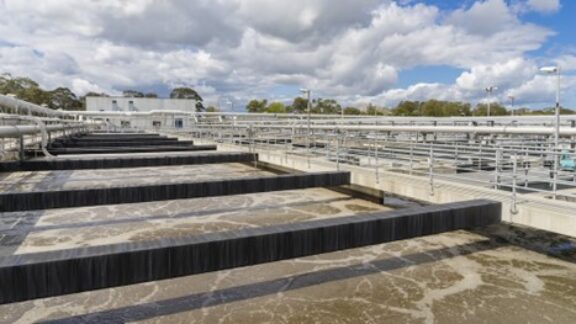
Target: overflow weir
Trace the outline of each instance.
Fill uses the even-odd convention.
[[[80,133],[73,136],[53,139],[46,149],[55,156],[0,163],[2,178],[0,188],[0,322],[24,321],[28,318],[45,321],[125,322],[157,318],[161,321],[196,320],[203,309],[211,314],[201,321],[212,322],[217,313],[232,313],[231,322],[249,318],[256,322],[267,319],[252,317],[258,311],[248,301],[281,297],[283,293],[294,295],[300,287],[315,300],[330,300],[330,296],[355,303],[343,294],[375,294],[374,285],[384,290],[394,283],[371,277],[407,267],[447,266],[443,260],[503,248],[501,241],[492,239],[487,228],[501,226],[502,204],[488,199],[395,209],[342,193],[337,187],[351,185],[351,175],[348,171],[296,172],[278,174],[258,167],[259,157],[253,152],[245,153],[216,151],[216,145],[204,145],[150,133]],[[97,301],[111,294],[121,297],[106,306]],[[306,321],[290,310],[279,310],[294,321]],[[363,306],[381,304],[389,297],[374,297]],[[143,300],[140,296],[147,287],[160,288]],[[331,293],[324,295],[313,290],[315,286],[326,286]],[[368,319],[332,310],[334,316]],[[42,150],[27,148],[26,156],[38,156]],[[287,299],[288,303],[297,309],[298,299]],[[394,310],[380,310],[385,316],[393,316]],[[342,306],[329,306],[319,303],[319,310]],[[354,287],[339,283],[358,280]],[[315,322],[314,311],[306,309],[313,316],[307,320]],[[414,246],[422,246],[422,251],[413,251]],[[363,277],[371,283],[362,286]]]

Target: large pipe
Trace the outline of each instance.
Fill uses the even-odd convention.
[[[19,135],[23,135],[36,134],[42,132],[42,128],[37,125],[15,125],[11,126],[0,126],[0,137],[11,137],[15,138],[21,136]],[[85,128],[85,126],[60,125],[59,125],[48,125],[45,130],[49,132],[56,131],[66,130],[70,129]]]
[[[34,104],[21,100],[15,98],[11,96],[4,95],[0,95],[0,106],[5,107],[16,110],[18,114],[29,115],[35,114],[40,115],[50,116],[67,117],[71,117],[73,116],[65,112],[51,109]]]

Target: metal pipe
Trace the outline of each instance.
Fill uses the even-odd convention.
[[[16,113],[24,115],[28,115],[34,113],[41,115],[49,116],[68,117],[73,117],[69,113],[61,111],[51,109],[34,104],[15,98],[11,96],[4,95],[0,95],[0,106],[7,107],[16,110]]]
[[[37,125],[15,125],[11,126],[0,126],[0,137],[9,137],[16,138],[20,135],[36,134],[42,132],[42,128]],[[50,132],[55,131],[59,131],[69,129],[80,129],[84,126],[53,125],[46,126],[46,131]]]

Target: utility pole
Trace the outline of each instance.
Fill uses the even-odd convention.
[[[309,89],[300,89],[300,92],[306,94],[307,98],[307,134],[308,132],[307,139],[307,147],[308,151],[310,151],[310,147],[311,127],[311,90]]]
[[[509,96],[508,97],[508,98],[511,102],[511,116],[513,117],[515,112],[514,109],[514,105],[515,97],[511,95]]]
[[[487,105],[487,117],[490,117],[491,101],[490,101],[493,91],[497,90],[498,88],[495,86],[490,86],[486,88],[485,89],[485,90],[487,94],[488,98]]]

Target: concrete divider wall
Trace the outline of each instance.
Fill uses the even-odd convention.
[[[315,187],[325,187],[345,185],[350,183],[350,172],[317,172],[315,173],[282,175],[274,176],[250,177],[243,178],[184,183],[121,187],[74,190],[62,190],[39,192],[13,193],[0,194],[0,212],[5,212],[86,206],[143,202],[216,196],[244,194],[250,193],[300,189]]]
[[[77,147],[121,147],[144,146],[158,146],[163,145],[186,146],[194,145],[194,141],[149,141],[145,140],[139,141],[106,141],[77,141],[54,143],[50,146],[55,148],[64,147],[76,148]]]
[[[224,163],[241,163],[252,162],[257,159],[257,155],[248,153],[235,152],[231,153],[198,153],[191,155],[179,155],[173,156],[169,155],[159,156],[140,156],[136,157],[124,156],[118,156],[106,158],[61,159],[16,161],[0,162],[0,172],[31,171],[66,170],[93,169],[122,168],[163,166],[205,164]]]
[[[499,222],[501,218],[501,204],[493,201],[477,200],[443,205],[410,208],[388,212],[382,212],[241,230],[151,241],[11,256],[0,261],[0,303],[6,303],[64,294],[170,278],[317,254],[462,229],[469,229]]]
[[[180,151],[199,151],[216,150],[216,145],[196,145],[194,146],[190,145],[186,146],[170,145],[154,145],[152,146],[146,146],[134,147],[130,146],[112,147],[94,147],[50,148],[47,150],[52,154],[56,155],[73,154],[98,154],[121,153],[134,153],[157,152]]]

